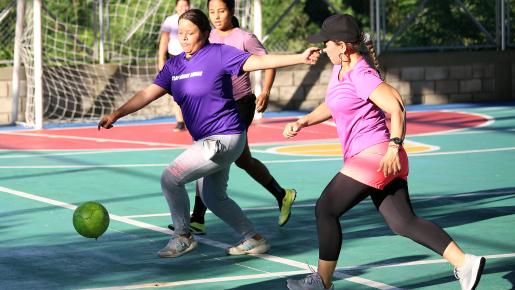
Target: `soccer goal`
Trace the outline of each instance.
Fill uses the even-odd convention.
[[[161,24],[167,16],[174,13],[175,1],[165,0],[98,0],[88,1],[33,0],[25,2],[21,43],[21,59],[27,81],[26,98],[21,99],[19,120],[26,126],[40,128],[45,124],[53,123],[97,121],[100,116],[110,112],[122,104],[136,92],[152,82],[157,73],[157,50]],[[169,116],[173,113],[170,104],[171,98],[163,97],[139,112],[131,115],[130,118],[144,119]],[[251,13],[252,0],[237,1],[237,14],[243,26],[248,29],[253,25]],[[191,1],[192,6],[207,11],[207,0]]]

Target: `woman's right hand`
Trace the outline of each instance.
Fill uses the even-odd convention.
[[[283,132],[283,136],[286,138],[292,138],[296,136],[298,132],[302,129],[303,126],[297,121],[295,122],[291,122],[287,124],[286,125]]]
[[[116,115],[113,113],[111,113],[111,114],[103,116],[99,122],[98,125],[98,130],[100,130],[100,128],[108,129],[112,128],[117,119]]]
[[[301,55],[303,59],[303,63],[312,65],[316,64],[321,53],[321,49],[317,47],[310,47],[306,49]]]

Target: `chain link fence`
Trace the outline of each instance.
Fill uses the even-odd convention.
[[[15,33],[16,17],[16,1],[6,1],[0,0],[0,67],[5,66],[12,66],[13,62],[14,46]]]
[[[450,0],[446,1],[436,0],[351,0],[347,1],[329,0],[262,0],[263,41],[268,50],[274,52],[297,52],[309,45],[306,40],[309,35],[318,31],[324,19],[334,13],[349,13],[354,15],[365,30],[376,36],[376,44],[381,52],[396,51],[414,51],[474,49],[500,49],[504,38],[505,48],[515,48],[515,0]],[[0,66],[12,66],[13,53],[16,17],[16,0],[0,0]],[[236,14],[242,27],[249,31],[253,31],[253,0],[237,0]],[[192,6],[207,12],[207,0],[192,0]],[[93,20],[93,5],[99,0],[88,0],[83,5],[91,6],[91,17]],[[172,4],[166,13],[173,14]],[[155,46],[155,42],[148,45]],[[504,11],[504,17],[500,16]]]

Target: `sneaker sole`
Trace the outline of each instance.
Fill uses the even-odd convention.
[[[181,256],[187,253],[192,251],[197,248],[198,244],[197,240],[196,242],[195,240],[186,250],[177,254],[170,254],[170,255],[158,253],[158,256],[162,258],[173,258]]]
[[[481,257],[478,269],[476,273],[476,278],[474,283],[471,289],[472,290],[476,289],[477,285],[478,285],[482,275],[486,261],[487,260],[483,257]]]
[[[296,190],[293,189],[294,193],[294,197],[290,205],[289,213],[286,219],[282,224],[277,224],[281,227],[285,225],[286,225],[286,224],[289,220],[291,216],[291,209],[293,206],[294,201],[295,203],[297,193]]]
[[[253,254],[264,254],[269,251],[270,247],[269,243],[265,245],[261,245],[253,249],[246,251],[239,252],[235,252],[231,253],[230,251],[226,251],[227,256],[228,255],[235,256]]]

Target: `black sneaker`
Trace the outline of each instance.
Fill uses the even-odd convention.
[[[205,224],[196,222],[190,222],[190,227],[189,225],[190,231],[191,233],[195,235],[206,235]],[[168,227],[169,229],[173,231],[175,230],[173,224],[169,224]]]

